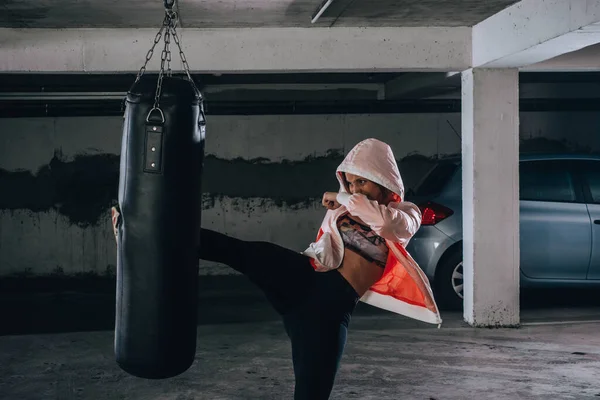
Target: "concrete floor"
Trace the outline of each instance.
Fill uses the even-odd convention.
[[[120,370],[114,361],[112,324],[114,301],[110,290],[84,293],[76,290],[48,291],[0,291],[0,302],[3,306],[0,342],[0,399],[20,400],[55,399],[142,399],[146,400],[231,399],[292,399],[293,381],[289,345],[281,324],[264,299],[250,287],[226,285],[201,290],[196,362],[184,374],[168,380],[150,381],[133,377]],[[555,293],[540,302],[539,297],[524,299],[523,326],[519,329],[473,329],[465,325],[459,313],[444,313],[445,323],[441,330],[360,304],[352,321],[348,345],[331,399],[421,399],[425,400],[510,399],[583,399],[600,398],[600,304],[585,297],[578,303],[556,301],[560,294]]]

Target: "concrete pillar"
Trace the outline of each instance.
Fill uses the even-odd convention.
[[[462,73],[462,159],[463,199],[463,226],[464,320],[471,325],[478,327],[509,327],[519,325],[519,204],[518,161],[519,119],[518,69],[471,69]]]

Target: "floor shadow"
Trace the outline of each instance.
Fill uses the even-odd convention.
[[[0,302],[3,306],[0,311],[0,335],[43,334],[82,331],[109,331],[114,329],[115,313],[115,293],[114,280],[109,279],[103,282],[44,282],[18,284],[14,281],[8,286],[4,280],[0,287]],[[260,291],[247,282],[243,277],[230,277],[225,279],[219,278],[200,278],[200,289],[198,319],[199,325],[270,321],[278,321],[279,317],[272,309]],[[600,306],[600,296],[598,290],[561,290],[524,290],[521,295],[521,309],[528,310],[562,308],[586,309]],[[372,307],[363,307],[359,305],[355,315],[381,315],[389,312]]]

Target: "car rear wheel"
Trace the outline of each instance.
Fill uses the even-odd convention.
[[[434,283],[434,287],[437,305],[442,309],[451,310],[461,310],[463,306],[463,265],[462,248],[455,251],[442,261],[436,272]]]

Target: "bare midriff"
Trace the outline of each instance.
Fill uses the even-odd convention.
[[[367,290],[382,277],[384,269],[374,263],[367,260],[352,250],[345,249],[342,264],[338,269],[341,275],[345,278],[358,294],[361,298]]]

